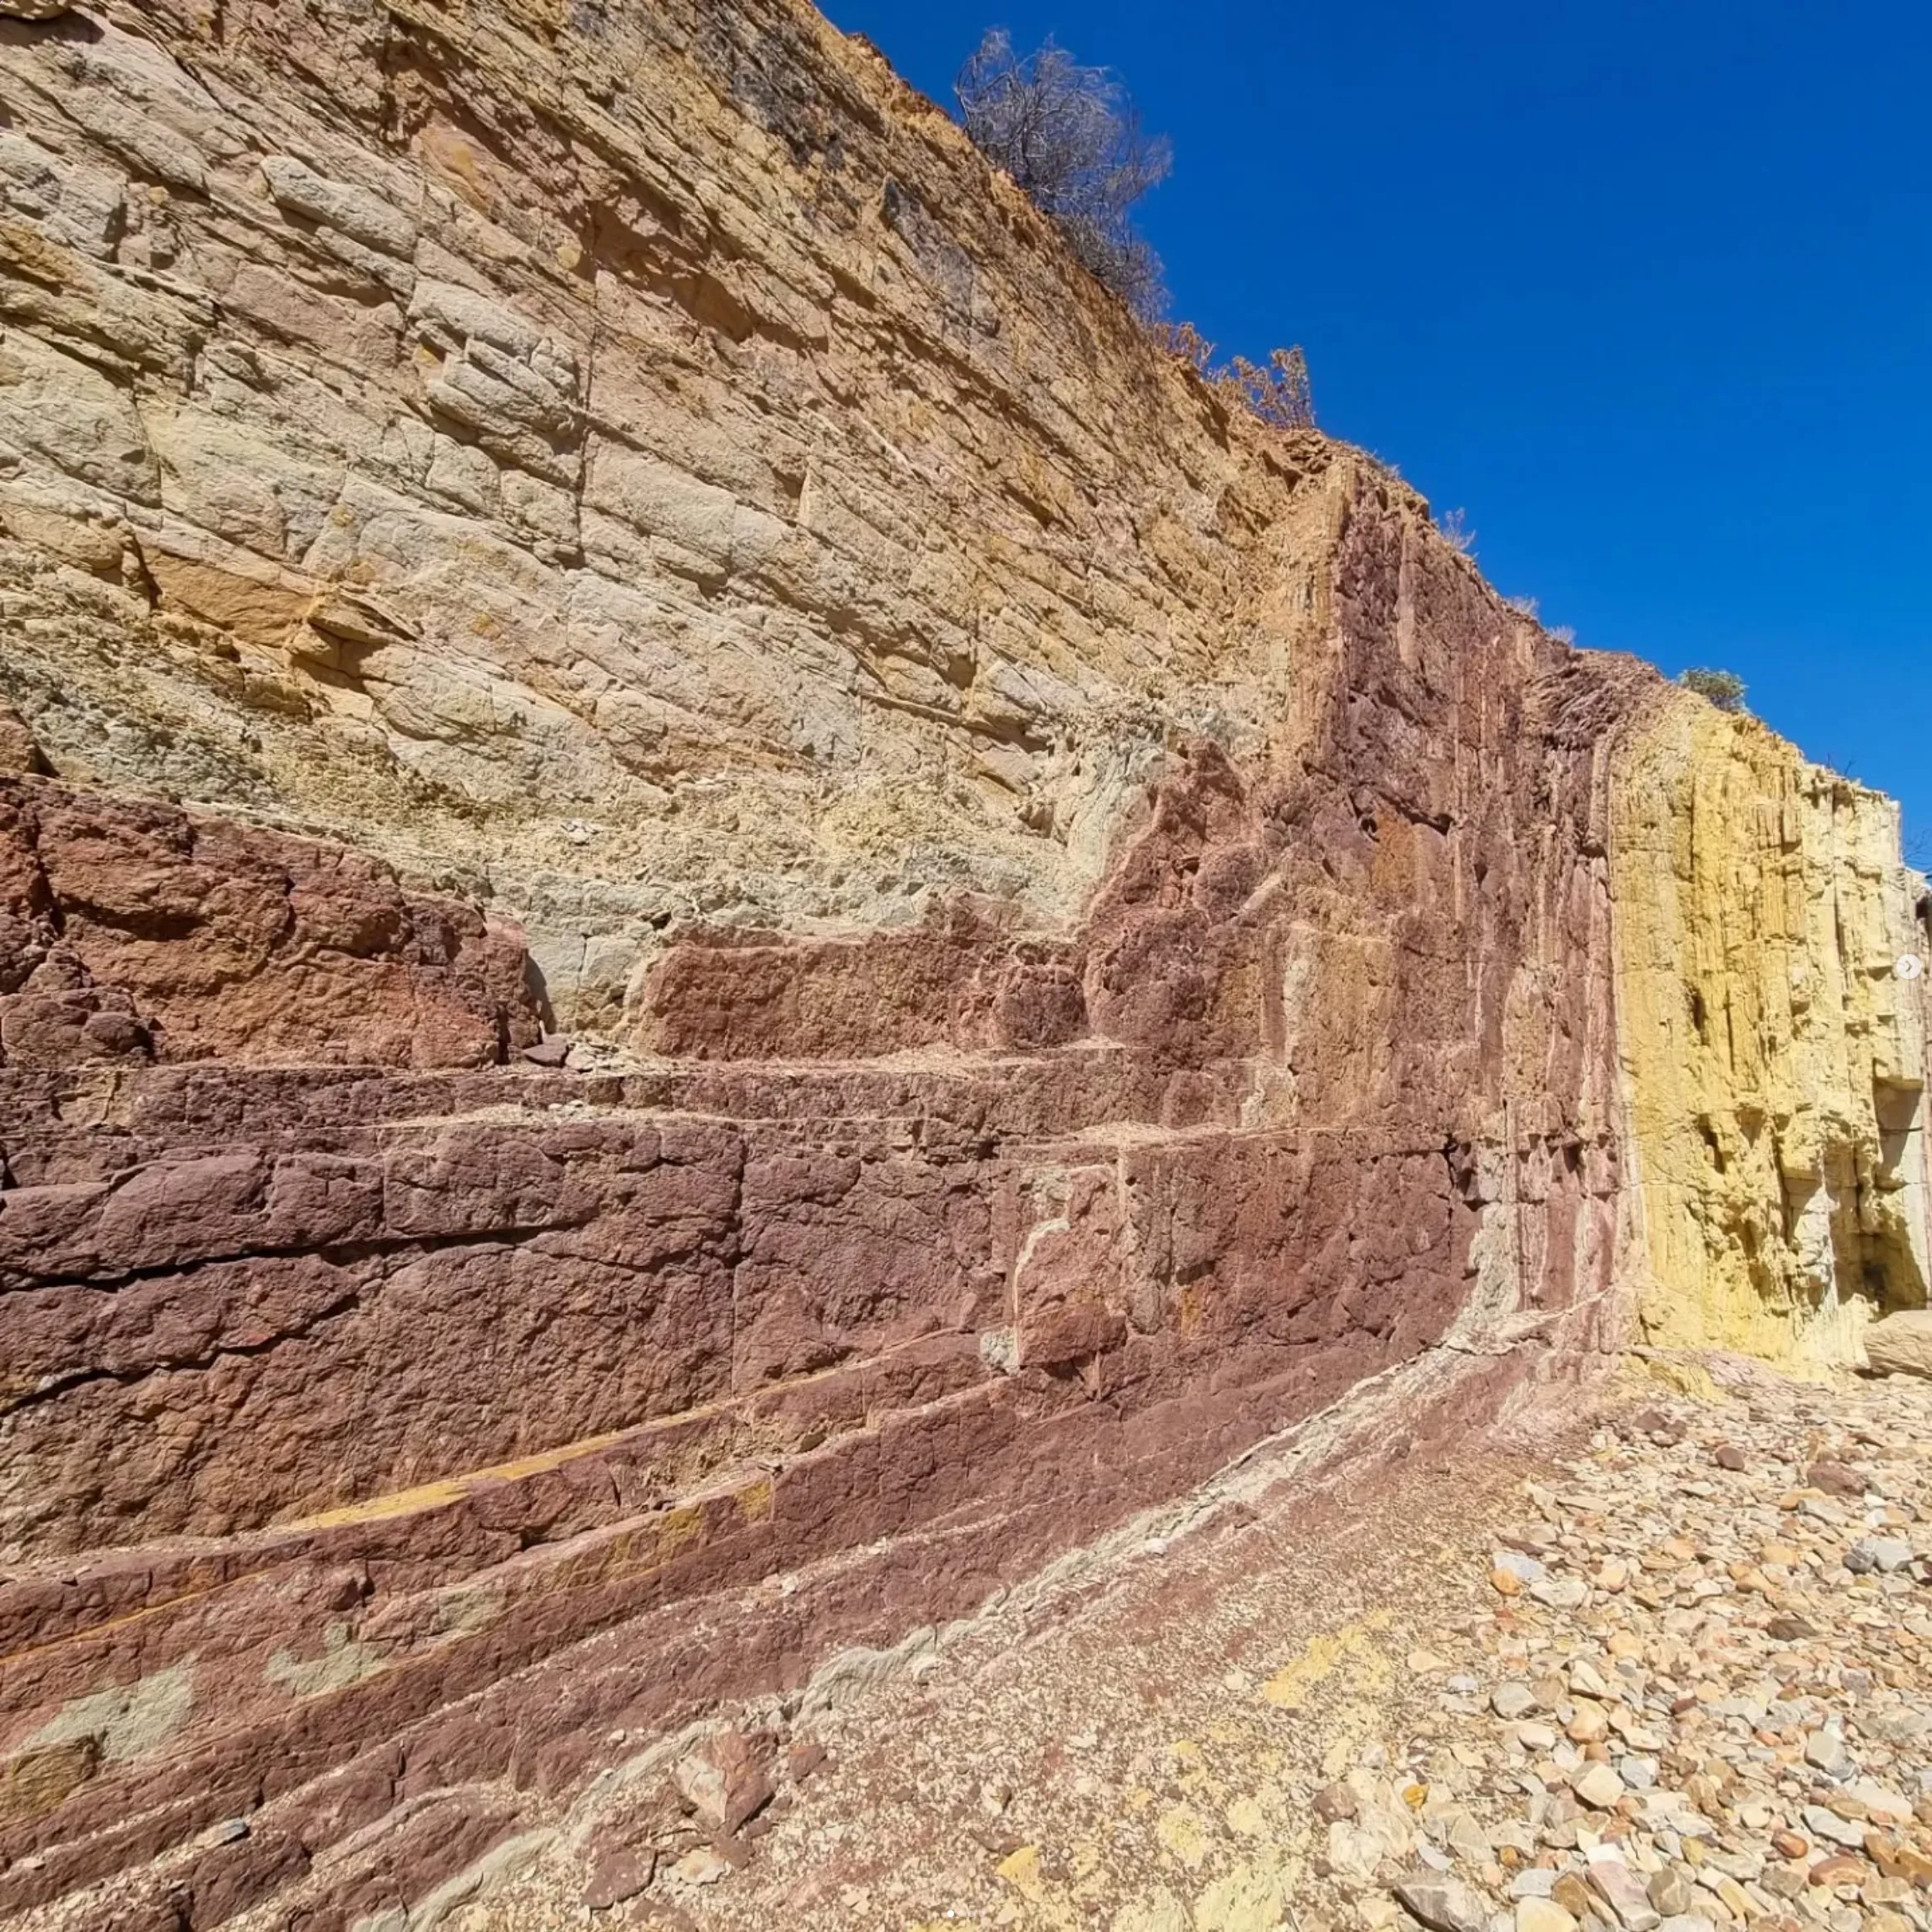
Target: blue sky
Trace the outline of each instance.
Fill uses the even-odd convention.
[[[1589,644],[1635,651],[1674,673],[1690,663],[1728,667],[1747,680],[1750,706],[1807,751],[1905,800],[1908,848],[1932,857],[1932,7],[1886,0],[1481,0],[1458,7],[1378,0],[1314,6],[1230,0],[827,0],[834,21],[875,41],[911,82],[951,106],[951,77],[987,25],[1006,25],[1025,50],[1050,32],[1085,62],[1115,67],[1175,151],[1174,176],[1147,201],[1143,227],[1165,258],[1174,307],[1227,353],[1304,345],[1322,425],[1388,459],[1443,511],[1463,506],[1485,573]]]

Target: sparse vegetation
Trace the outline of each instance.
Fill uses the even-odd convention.
[[[1465,510],[1459,507],[1448,511],[1442,519],[1438,525],[1439,533],[1450,547],[1465,556],[1473,555],[1477,533],[1467,524]]]
[[[1265,367],[1238,355],[1224,365],[1214,360],[1214,345],[1204,338],[1190,321],[1167,325],[1158,333],[1169,352],[1185,360],[1231,402],[1237,402],[1261,421],[1279,429],[1313,428],[1315,421],[1307,359],[1299,345],[1274,350]]]
[[[1577,641],[1574,627],[1567,625],[1543,625],[1541,619],[1539,601],[1534,595],[1504,596],[1502,600],[1506,607],[1530,621],[1538,623],[1547,637],[1565,646],[1573,646]]]
[[[1169,142],[1145,134],[1132,99],[1111,70],[1080,65],[1050,37],[1030,56],[1018,55],[1006,29],[990,29],[956,78],[955,90],[964,130],[980,151],[1009,176],[1063,232],[1079,259],[1102,283],[1119,294],[1170,352],[1188,360],[1207,380],[1263,422],[1283,430],[1313,427],[1314,417],[1307,359],[1299,345],[1274,350],[1264,366],[1238,355],[1224,365],[1214,362],[1214,347],[1191,323],[1168,324],[1160,320],[1167,300],[1159,256],[1134,227],[1131,209],[1171,168]]]
[[[1724,712],[1736,713],[1743,711],[1746,684],[1736,673],[1720,668],[1692,668],[1683,671],[1677,682],[1702,697]]]
[[[1160,258],[1132,225],[1133,206],[1170,171],[1171,151],[1167,141],[1145,134],[1132,99],[1109,69],[1082,66],[1050,38],[1031,55],[1018,55],[1006,29],[991,29],[956,78],[956,92],[965,130],[976,147],[1016,183],[1063,233],[1082,263],[1145,320],[1156,319],[1166,301]]]
[[[1252,413],[1261,421],[1280,429],[1310,428],[1314,423],[1309,375],[1305,355],[1299,346],[1274,350],[1265,368],[1237,355],[1220,380],[1234,386]]]

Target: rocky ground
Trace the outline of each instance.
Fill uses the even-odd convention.
[[[464,1932],[653,1925],[711,1928],[1105,1927],[1110,1932],[1314,1932],[1428,1925],[1446,1932],[1696,1932],[1726,1925],[1899,1932],[1932,1924],[1932,1383],[1905,1378],[1804,1385],[1727,1358],[1646,1365],[1597,1414],[1392,1469],[1355,1495],[1349,1482],[1233,1504],[1193,1536],[1149,1541],[1112,1577],[1014,1605],[850,1699],[797,1711],[783,1739],[736,1732],[594,1809],[572,1846],[454,1913]]]

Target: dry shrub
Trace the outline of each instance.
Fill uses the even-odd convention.
[[[1265,368],[1237,355],[1219,379],[1223,385],[1234,390],[1257,419],[1276,428],[1289,430],[1314,427],[1314,420],[1308,361],[1300,346],[1274,350]]]
[[[1222,395],[1270,426],[1284,430],[1313,428],[1315,423],[1307,358],[1299,345],[1274,350],[1265,367],[1238,355],[1225,364],[1214,363],[1214,345],[1204,337],[1191,322],[1163,325],[1156,332],[1157,339],[1168,353],[1186,361]]]
[[[966,132],[981,152],[1007,174],[1059,228],[1080,260],[1101,282],[1123,297],[1144,320],[1157,317],[1166,301],[1160,258],[1132,226],[1132,206],[1170,172],[1172,152],[1165,139],[1145,135],[1132,99],[1109,69],[1081,66],[1050,38],[1031,55],[1019,57],[1006,29],[991,29],[956,77],[955,89]]]

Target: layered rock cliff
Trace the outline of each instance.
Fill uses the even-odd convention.
[[[746,1694],[795,1691],[833,1654],[956,1616],[1279,1431],[1379,1403],[1392,1443],[1460,1426],[1637,1334],[1843,1355],[1865,1308],[1924,1300],[1923,981],[1896,976],[1917,917],[1888,807],[1620,658],[1566,648],[1498,601],[1407,489],[1358,452],[1254,422],[1147,340],[937,111],[794,0],[618,7],[430,0],[113,1],[1,29],[0,941],[0,1911],[92,1910],[98,1923],[214,1925],[254,1905],[313,1929],[406,1908],[504,1836],[544,1824],[612,1756]]]
[[[1862,1324],[1890,1309],[1925,1305],[1928,1256],[1922,1100],[1926,1061],[1923,981],[1900,977],[1928,952],[1923,883],[1900,867],[1898,811],[1890,800],[1808,762],[1760,725],[1681,696],[1645,728],[1632,733],[1612,798],[1620,1037],[1651,1284],[1641,1296],[1646,1324],[1660,1339],[1735,1345],[1800,1362],[1856,1360]]]
[[[1324,625],[1314,561],[1339,507],[1327,451],[1279,445],[1149,349],[1130,319],[1078,286],[1045,222],[874,56],[788,5],[710,7],[380,7],[98,9],[15,37],[7,169],[9,358],[0,393],[12,697],[60,770],[323,830],[514,904],[564,1023],[618,1027],[628,980],[658,932],[703,915],[785,925],[904,922],[928,892],[979,888],[1064,923],[1097,879],[1113,825],[1175,728],[1205,727],[1253,747],[1305,731],[1290,664]]]

